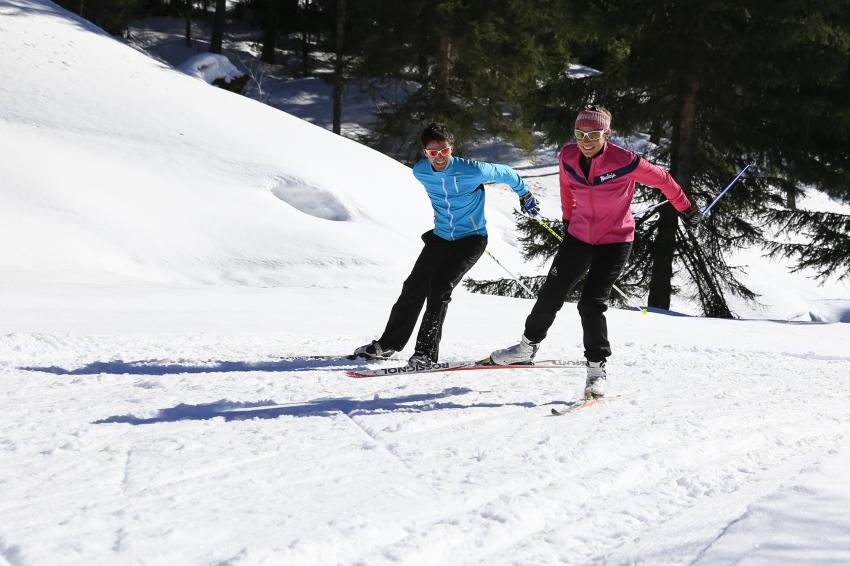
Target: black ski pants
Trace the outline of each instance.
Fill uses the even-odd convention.
[[[392,308],[385,330],[378,341],[383,348],[402,350],[410,338],[422,308],[426,304],[425,310],[416,340],[415,353],[428,355],[432,361],[438,361],[441,332],[453,289],[483,254],[487,244],[487,237],[475,235],[451,241],[440,238],[431,230],[422,235],[424,246],[402,288],[401,294]]]
[[[567,296],[587,272],[587,277],[577,306],[581,319],[586,359],[590,361],[602,361],[612,354],[607,333],[607,322],[604,314],[607,309],[607,301],[617,278],[628,260],[632,246],[632,242],[589,245],[567,233],[556,254],[549,273],[539,293],[536,303],[526,321],[524,335],[533,342],[539,342],[545,338]]]

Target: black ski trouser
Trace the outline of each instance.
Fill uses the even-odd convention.
[[[402,288],[401,294],[392,308],[385,330],[378,341],[382,347],[397,350],[403,349],[411,336],[424,303],[426,306],[416,341],[415,353],[428,355],[432,361],[437,361],[442,328],[453,289],[483,254],[487,244],[487,237],[475,235],[451,241],[440,238],[431,230],[421,236],[425,244]]]
[[[549,273],[539,293],[536,303],[526,321],[524,335],[534,343],[544,339],[558,312],[562,307],[567,296],[587,272],[587,277],[577,306],[581,319],[586,359],[590,361],[603,361],[612,354],[607,333],[607,322],[604,314],[607,309],[607,301],[617,278],[628,260],[633,242],[602,244],[588,244],[567,233],[556,254]]]

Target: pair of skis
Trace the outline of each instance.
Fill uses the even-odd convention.
[[[354,378],[366,378],[393,375],[483,370],[518,369],[546,369],[585,368],[587,363],[583,360],[542,360],[529,364],[498,365],[489,358],[483,360],[451,362],[441,362],[432,364],[415,366],[411,365],[397,366],[368,370],[354,370],[346,371],[346,376]],[[551,408],[550,416],[563,416],[601,403],[606,399],[592,397],[578,400],[570,403],[564,408]],[[358,359],[351,355],[348,359]]]

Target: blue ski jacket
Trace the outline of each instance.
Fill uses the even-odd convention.
[[[413,174],[424,187],[434,209],[434,234],[446,240],[455,240],[475,234],[483,236],[487,234],[484,212],[485,197],[483,183],[496,182],[507,184],[521,197],[529,192],[517,172],[508,166],[483,162],[451,156],[448,165],[444,171],[435,171],[427,159],[423,159],[413,167]]]

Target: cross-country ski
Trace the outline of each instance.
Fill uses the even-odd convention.
[[[540,360],[530,364],[498,365],[487,359],[482,360],[447,362],[441,362],[425,365],[415,366],[411,365],[397,366],[368,370],[349,370],[345,372],[348,377],[360,378],[406,374],[431,373],[478,370],[541,369],[585,368],[585,362],[580,360]]]
[[[607,402],[612,397],[585,397],[583,398],[569,402],[565,407],[559,408],[554,407],[550,409],[550,416],[562,416],[577,412],[583,409],[594,406]]]

